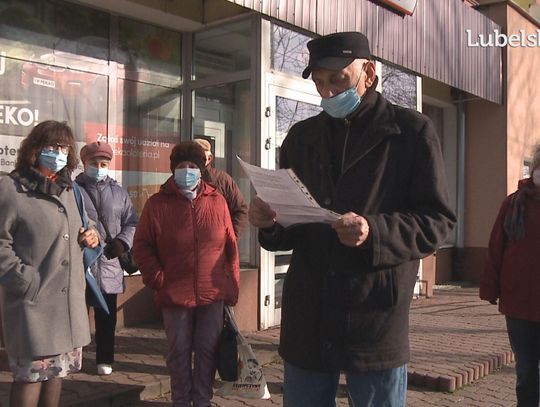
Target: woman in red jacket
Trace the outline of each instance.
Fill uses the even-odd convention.
[[[517,377],[516,390],[518,407],[539,406],[540,322],[540,144],[535,149],[531,167],[533,177],[519,181],[518,190],[504,200],[492,231],[489,244],[489,252],[480,288],[480,297],[495,305],[499,299],[499,311],[505,315],[510,342],[516,358],[516,373]]]
[[[239,285],[239,263],[236,239],[225,199],[211,186],[202,180],[201,173],[205,168],[205,152],[196,142],[180,142],[171,152],[170,167],[173,174],[157,193],[146,202],[135,234],[133,250],[145,284],[154,290],[156,302],[162,310],[165,330],[169,346],[167,365],[171,378],[172,401],[174,406],[209,406],[213,394],[212,387],[215,374],[218,339],[223,326],[223,304],[235,305],[238,299]],[[192,369],[192,352],[195,356]]]

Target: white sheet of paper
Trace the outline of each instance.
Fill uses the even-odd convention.
[[[295,224],[302,223],[332,223],[339,218],[340,215],[327,209],[320,207],[316,201],[296,175],[292,169],[267,170],[247,163],[237,156],[240,164],[250,181],[258,195],[263,201],[267,202],[276,213],[276,221],[285,227]]]

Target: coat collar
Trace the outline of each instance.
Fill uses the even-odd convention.
[[[328,135],[334,134],[337,131],[346,131],[348,126],[350,126],[351,132],[350,137],[361,137],[362,141],[351,143],[354,147],[349,156],[353,158],[354,162],[360,159],[380,143],[388,137],[401,135],[401,131],[396,121],[394,105],[389,102],[386,98],[376,91],[372,91],[362,102],[358,110],[347,119],[337,119],[330,116],[326,113],[322,112],[314,118],[318,121],[316,126],[322,130],[305,137],[305,143],[310,146],[318,152],[320,157],[324,157],[328,156],[328,144],[330,141]]]
[[[61,170],[58,174],[56,181],[52,181],[36,169],[32,167],[28,168],[28,169],[19,171],[15,170],[10,173],[10,177],[19,183],[23,189],[27,191],[38,192],[46,195],[59,196],[64,190],[72,187],[71,174],[67,169]]]

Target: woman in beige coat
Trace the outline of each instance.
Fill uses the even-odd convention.
[[[0,177],[0,265],[1,313],[5,345],[14,380],[10,396],[10,407],[58,406],[61,389],[61,378],[81,367],[82,347],[90,342],[89,326],[85,300],[85,278],[83,265],[82,246],[95,247],[100,243],[94,229],[84,230],[72,187],[71,174],[77,164],[75,144],[71,129],[64,123],[46,121],[37,125],[21,143],[14,172]]]

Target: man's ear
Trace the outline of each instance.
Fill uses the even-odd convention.
[[[368,61],[365,65],[366,79],[365,83],[368,88],[372,86],[375,80],[376,76],[376,68],[375,61]]]

